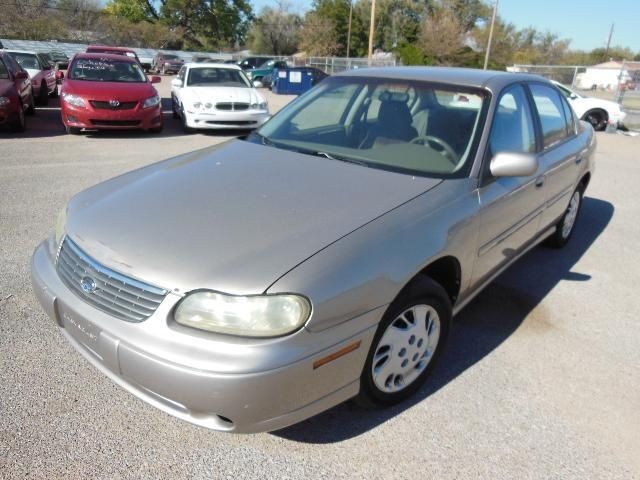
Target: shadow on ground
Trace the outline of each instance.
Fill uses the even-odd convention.
[[[409,400],[388,409],[366,410],[348,402],[293,426],[271,433],[286,439],[309,443],[329,443],[342,441],[365,433],[424,400],[481,360],[506,340],[524,321],[535,322],[537,328],[549,328],[544,319],[550,315],[540,306],[533,315],[529,315],[560,281],[590,281],[589,272],[577,272],[572,269],[608,225],[614,213],[614,206],[606,201],[586,197],[584,201],[582,210],[572,238],[564,249],[556,250],[543,247],[535,248],[512,266],[490,285],[455,318],[447,348],[425,386]]]

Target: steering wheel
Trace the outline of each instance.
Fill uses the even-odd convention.
[[[431,145],[435,145],[439,147],[434,149],[435,150],[446,158],[452,163],[456,165],[458,161],[458,156],[450,145],[441,139],[430,135],[419,135],[411,140],[410,143],[415,144]]]

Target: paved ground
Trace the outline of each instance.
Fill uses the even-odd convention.
[[[412,402],[384,411],[364,411],[348,403],[284,431],[250,436],[236,436],[208,431],[177,420],[132,397],[86,363],[66,342],[32,297],[28,265],[33,248],[53,227],[56,215],[71,195],[106,178],[179,153],[225,140],[221,135],[183,135],[169,116],[165,133],[158,138],[144,134],[65,136],[54,107],[35,116],[25,138],[0,132],[0,456],[0,478],[338,478],[576,478],[640,478],[640,328],[640,299],[636,289],[640,282],[640,203],[638,199],[640,139],[599,133],[598,166],[573,240],[563,252],[537,248],[503,275],[457,317],[448,349],[429,383]],[[271,106],[288,98],[271,98]]]

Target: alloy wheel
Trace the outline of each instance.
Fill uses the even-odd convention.
[[[568,238],[572,230],[576,220],[580,205],[581,198],[579,191],[575,191],[571,199],[564,218],[561,232],[564,239]]]

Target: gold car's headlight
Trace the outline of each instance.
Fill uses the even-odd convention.
[[[189,294],[178,304],[174,314],[175,321],[179,324],[203,330],[224,334],[253,337],[273,337],[288,334],[302,327],[308,319],[311,313],[311,305],[307,299],[299,295],[287,294],[244,296],[229,295],[211,291],[202,291]]]

